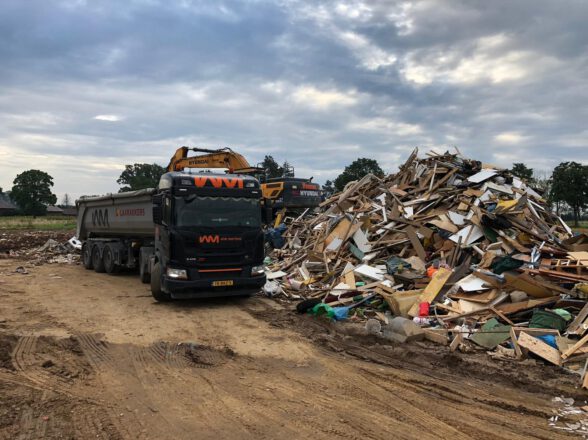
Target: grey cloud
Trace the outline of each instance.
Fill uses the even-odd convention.
[[[232,146],[243,152],[253,164],[269,153],[324,181],[358,156],[374,157],[392,172],[414,146],[447,148],[456,144],[465,154],[506,167],[517,160],[545,170],[563,160],[588,161],[585,122],[587,118],[588,33],[585,29],[588,6],[582,1],[558,2],[529,0],[514,2],[423,1],[406,3],[393,1],[179,1],[66,1],[58,2],[7,0],[0,6],[0,187],[10,187],[13,177],[38,156],[55,177],[57,191],[80,194],[95,186],[102,191],[116,190],[115,180],[125,162],[154,161],[164,164],[179,145]],[[118,121],[96,120],[96,115],[117,115]],[[59,165],[69,161],[68,170]]]

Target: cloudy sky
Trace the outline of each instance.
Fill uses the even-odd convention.
[[[54,176],[57,196],[116,192],[116,179],[126,163],[143,162],[166,164],[177,147],[185,145],[213,148],[229,146],[244,154],[253,165],[267,154],[292,163],[300,177],[314,176],[319,183],[334,177],[356,157],[376,158],[387,172],[393,172],[414,146],[443,150],[455,144],[465,155],[504,167],[520,160],[539,170],[549,169],[562,160],[588,161],[588,2],[580,0],[389,1],[253,0],[236,1],[184,0],[1,0],[0,5],[0,188],[9,189],[16,174],[30,168],[42,169]]]

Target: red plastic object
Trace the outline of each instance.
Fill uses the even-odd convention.
[[[421,302],[419,305],[419,316],[421,317],[425,316],[429,316],[429,310],[430,306],[429,302]]]

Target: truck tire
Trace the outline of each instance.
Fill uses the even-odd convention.
[[[95,272],[99,273],[103,273],[105,272],[104,263],[102,259],[100,254],[100,250],[98,245],[96,245],[92,247],[91,254],[92,264],[95,271]]]
[[[102,259],[105,272],[109,274],[113,274],[118,271],[118,267],[115,262],[114,253],[111,246],[107,244],[104,248],[103,253]]]
[[[89,270],[93,269],[91,250],[91,245],[87,242],[83,244],[82,249],[82,257],[83,265],[85,269]]]
[[[171,296],[163,292],[161,288],[161,266],[159,262],[153,264],[151,276],[151,292],[154,299],[159,302],[167,302],[171,300]]]
[[[149,260],[144,258],[142,252],[140,255],[140,260],[139,262],[140,266],[139,270],[140,274],[140,279],[143,284],[146,284],[150,283],[151,277],[151,275],[148,270]]]

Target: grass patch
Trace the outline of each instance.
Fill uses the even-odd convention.
[[[59,216],[40,216],[35,218],[31,216],[0,216],[0,231],[17,230],[53,231],[62,231],[75,229],[77,221],[75,217]]]

